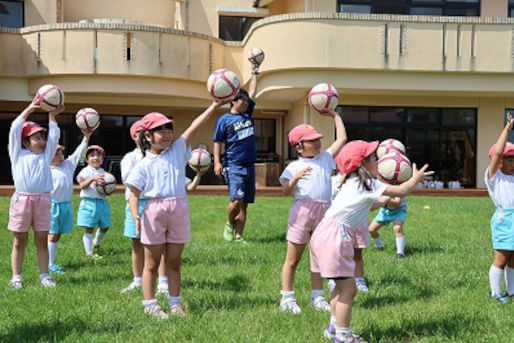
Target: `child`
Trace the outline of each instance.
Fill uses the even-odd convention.
[[[35,123],[27,120],[29,115],[40,108],[38,99],[34,99],[12,123],[10,128],[8,150],[11,163],[11,169],[14,182],[15,190],[10,203],[8,229],[13,232],[12,267],[12,278],[9,285],[14,289],[19,289],[23,288],[21,273],[28,237],[29,227],[33,228],[40,274],[40,281],[44,288],[55,287],[55,282],[48,274],[48,251],[47,240],[51,222],[50,215],[52,180],[50,168],[51,161],[56,152],[60,134],[60,130],[55,119],[57,115],[65,109],[62,105],[54,111],[50,112],[48,118],[49,126],[48,139],[46,133],[46,129]]]
[[[247,215],[247,205],[254,202],[255,188],[255,179],[254,164],[256,160],[256,155],[253,114],[255,104],[254,100],[257,87],[257,78],[259,65],[254,64],[248,92],[242,88],[233,100],[231,109],[217,120],[213,140],[214,171],[216,176],[222,178],[222,173],[229,188],[230,202],[227,208],[227,222],[224,228],[223,237],[225,241],[245,242],[242,237],[245,226]],[[221,161],[221,151],[224,143],[225,151],[222,166]]]
[[[51,213],[51,226],[48,238],[49,264],[49,270],[57,275],[64,271],[62,267],[55,263],[55,258],[61,234],[71,233],[73,226],[73,211],[71,203],[71,199],[73,192],[73,176],[78,163],[88,145],[89,139],[93,131],[82,130],[83,138],[81,143],[72,154],[65,161],[63,153],[64,146],[59,145],[56,153],[51,163],[51,171],[53,183],[53,189],[51,193],[52,200]]]
[[[83,236],[83,241],[85,252],[87,257],[93,259],[103,258],[93,251],[93,246],[97,250],[103,237],[111,225],[110,206],[106,199],[106,195],[99,193],[96,189],[96,182],[103,181],[105,172],[102,167],[105,156],[105,151],[100,145],[91,145],[86,149],[85,160],[88,165],[81,170],[76,178],[81,190],[80,195],[81,200],[79,205],[77,219],[77,226],[85,228],[85,232]],[[98,227],[93,240],[93,230]]]
[[[490,196],[496,208],[496,210],[490,222],[492,235],[492,243],[495,255],[494,260],[489,270],[489,279],[492,298],[504,303],[508,303],[508,297],[514,299],[514,144],[507,142],[509,134],[513,126],[513,119],[510,113],[507,116],[507,122],[496,143],[490,148],[489,153],[490,163],[485,173],[485,182]],[[502,280],[505,271],[507,289],[507,293],[501,293]]]
[[[320,152],[322,135],[313,127],[307,124],[300,124],[293,128],[288,136],[291,146],[295,147],[299,155],[299,159],[289,164],[283,172],[279,179],[285,194],[293,194],[296,199],[290,210],[286,239],[287,243],[287,251],[282,270],[282,284],[280,310],[297,314],[302,312],[295,299],[293,287],[295,272],[304,250],[305,246],[309,243],[312,233],[323,217],[330,204],[332,187],[331,182],[332,171],[335,167],[334,158],[346,141],[347,137],[343,123],[338,113],[333,111],[329,113],[333,116],[336,129],[336,140],[325,152]],[[325,299],[321,277],[319,273],[311,273],[311,303],[317,311],[330,311],[330,307]]]
[[[405,235],[403,229],[403,225],[406,217],[407,209],[406,198],[399,197],[395,197],[390,200],[387,203],[384,207],[380,208],[378,214],[370,225],[368,229],[371,236],[374,240],[375,245],[377,249],[382,250],[384,249],[378,230],[383,226],[388,226],[392,221],[394,226],[393,227],[396,237],[396,257],[402,260],[405,256],[404,250],[405,248]]]
[[[187,143],[195,132],[212,114],[222,104],[215,102],[201,114],[197,117],[180,137],[174,140],[173,129],[173,121],[159,113],[149,113],[142,120],[142,130],[139,135],[140,145],[145,156],[142,160],[138,162],[127,178],[126,183],[130,188],[131,192],[129,200],[129,204],[132,216],[136,225],[136,233],[141,233],[141,242],[144,246],[145,259],[142,282],[144,312],[160,319],[166,319],[169,315],[162,310],[155,299],[155,279],[161,256],[164,248],[166,256],[165,261],[169,284],[169,312],[173,315],[184,316],[185,312],[180,304],[181,264],[181,256],[185,243],[190,240],[190,224],[189,207],[187,202],[185,168],[191,153]],[[140,217],[138,211],[138,202],[140,197],[147,198],[147,203]]]
[[[355,264],[354,260],[355,232],[354,228],[363,222],[372,206],[381,206],[392,196],[404,196],[412,190],[417,183],[433,172],[425,172],[427,165],[418,171],[413,164],[413,177],[399,186],[389,186],[377,180],[377,162],[375,152],[379,142],[352,141],[345,145],[335,159],[338,170],[343,174],[347,176],[339,192],[322,220],[313,233],[310,244],[312,253],[311,268],[312,272],[319,272],[323,278],[334,279],[336,286],[331,295],[331,320],[325,331],[325,336],[333,339],[335,343],[346,342],[360,342],[358,336],[352,334],[350,327],[350,318],[353,301],[356,291],[356,287],[354,279]]]

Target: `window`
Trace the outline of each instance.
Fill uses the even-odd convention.
[[[254,119],[255,137],[257,156],[257,162],[274,162],[278,161],[278,156],[276,153],[276,119]]]
[[[389,107],[357,106],[339,106],[338,111],[343,117],[347,131],[349,140],[361,139],[366,140],[384,140],[388,138],[394,138],[403,142],[407,150],[407,155],[411,161],[420,164],[429,163],[430,169],[435,171],[435,179],[447,182],[457,180],[467,187],[476,187],[476,108],[455,108]]]
[[[262,18],[256,17],[227,16],[219,16],[219,38],[224,40],[233,41],[242,41],[252,24]]]
[[[508,16],[510,17],[514,17],[514,0],[509,0],[508,7]]]
[[[19,28],[24,27],[24,5],[23,1],[8,0],[2,0],[0,3],[0,27]]]
[[[507,122],[507,113],[511,113],[512,116],[514,116],[514,109],[507,109],[505,112],[504,124],[505,123]],[[509,137],[508,140],[513,143],[514,143],[514,131],[512,131],[509,133]]]
[[[392,14],[427,15],[446,16],[480,16],[480,0],[337,0],[337,11],[345,13],[369,13]],[[509,14],[513,11],[509,9]],[[513,4],[514,0],[510,0]]]

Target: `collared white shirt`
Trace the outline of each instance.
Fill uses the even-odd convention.
[[[53,183],[53,188],[51,195],[53,201],[61,202],[70,201],[73,193],[73,175],[78,163],[88,144],[83,141],[70,156],[62,162],[62,164],[57,166],[53,165],[51,167],[51,171]]]
[[[101,168],[96,169],[88,165],[82,169],[79,173],[76,178],[77,182],[79,183],[92,177],[97,174],[105,174],[105,169]],[[99,193],[96,189],[96,182],[92,182],[89,186],[85,188],[80,191],[80,197],[83,198],[106,199],[106,195]]]
[[[510,175],[504,174],[499,168],[490,180],[488,174],[488,167],[485,172],[484,180],[487,187],[488,192],[495,206],[499,208],[506,209],[514,209],[514,175]]]
[[[126,180],[136,164],[143,159],[143,155],[141,150],[139,148],[135,148],[135,149],[127,153],[122,159],[120,163],[122,181],[125,185]],[[125,194],[125,198],[127,202],[130,194],[130,188],[126,185]]]

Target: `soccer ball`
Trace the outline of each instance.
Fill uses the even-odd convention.
[[[386,154],[392,152],[398,152],[404,155],[406,154],[406,150],[404,145],[403,144],[403,143],[398,140],[394,139],[386,139],[379,144],[376,152],[377,156],[379,159]]]
[[[188,159],[188,164],[194,171],[198,172],[202,172],[206,171],[210,168],[211,162],[211,156],[209,152],[207,150],[199,148],[200,149],[195,149],[191,152],[191,156],[189,160]]]
[[[251,49],[248,54],[248,60],[253,63],[257,65],[260,65],[263,61],[265,57],[264,51],[261,48],[255,47]]]
[[[240,88],[240,81],[235,73],[224,68],[215,71],[210,75],[207,81],[207,89],[210,95],[215,99],[221,101],[229,99],[235,96],[238,92]]]
[[[310,105],[317,111],[321,114],[325,114],[329,110],[334,111],[339,101],[339,97],[338,93],[336,89],[333,85],[326,83],[321,83],[314,86],[311,90],[308,95],[308,100]]]
[[[101,194],[107,195],[111,195],[115,189],[117,183],[115,178],[112,174],[108,173],[106,173],[105,172],[103,181],[97,181],[96,184],[96,190]]]
[[[378,162],[378,177],[383,181],[389,184],[395,184],[402,183],[408,180],[412,175],[412,169],[410,160],[407,157],[400,153],[394,151],[389,153],[388,153],[381,157]]]
[[[91,108],[82,108],[77,112],[76,117],[76,124],[79,128],[83,130],[90,131],[95,130],[100,124],[99,119],[100,121],[99,113],[95,109]]]
[[[58,86],[47,84],[39,88],[36,94],[36,98],[39,100],[39,104],[41,108],[45,111],[49,112],[53,111],[59,107],[60,105],[64,104],[64,94],[62,90]]]

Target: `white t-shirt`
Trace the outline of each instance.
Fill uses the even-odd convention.
[[[96,169],[88,165],[82,169],[79,173],[76,178],[77,182],[81,182],[92,177],[97,174],[105,174],[105,169],[101,168]],[[96,182],[92,182],[89,186],[85,188],[80,191],[80,198],[106,199],[106,195],[99,193],[96,189]]]
[[[331,185],[332,189],[331,194],[331,199],[334,199],[337,194],[338,194],[340,190],[342,185],[341,186],[342,175],[339,173],[331,177]]]
[[[331,205],[325,214],[325,218],[330,219],[335,219],[345,224],[350,227],[356,227],[360,225],[367,216],[374,202],[378,200],[385,191],[388,185],[376,179],[372,179],[372,190],[368,191],[361,187],[359,187],[359,178],[353,173],[343,184],[339,192],[336,196]]]
[[[135,148],[134,150],[127,153],[122,159],[120,163],[122,181],[124,184],[130,173],[134,167],[139,161],[143,159],[143,154],[139,148]],[[125,195],[125,199],[128,201],[130,193],[130,188],[126,186]]]
[[[484,180],[487,187],[488,192],[495,206],[499,208],[506,209],[514,209],[514,175],[510,175],[504,174],[499,168],[490,180],[488,174],[488,167],[485,172]]]
[[[333,158],[332,152],[328,148],[326,151],[312,158],[305,158],[301,157],[297,160],[290,163],[284,170],[279,179],[280,183],[283,185],[287,184],[299,171],[310,166],[312,172],[304,179],[299,180],[294,190],[294,197],[298,200],[321,200],[330,201],[332,192],[331,173],[336,167]]]
[[[140,197],[145,198],[171,197],[186,196],[186,183],[185,170],[187,161],[191,153],[190,147],[186,146],[186,142],[184,138],[180,136],[169,148],[157,155],[150,153],[148,150],[145,157],[135,165],[125,182],[125,184],[136,188],[142,192]]]
[[[64,160],[62,164],[58,166],[51,165],[51,171],[53,183],[53,189],[51,193],[52,200],[59,202],[71,201],[71,199],[73,192],[73,175],[81,156],[87,147],[87,143],[82,142],[68,158]]]
[[[16,118],[12,123],[10,128],[9,135],[8,151],[11,162],[11,170],[16,192],[33,193],[50,193],[52,190],[52,178],[50,166],[52,160],[55,155],[60,135],[60,130],[58,126],[55,122],[50,122],[45,150],[40,154],[36,154],[22,147],[22,126],[25,121],[20,118]]]

